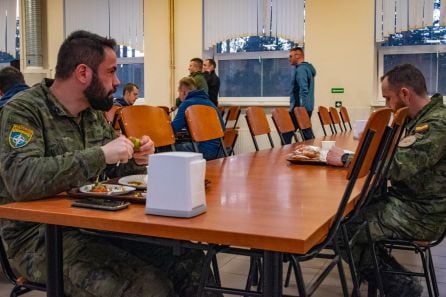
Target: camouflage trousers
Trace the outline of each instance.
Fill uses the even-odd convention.
[[[370,284],[376,285],[373,262],[371,254],[371,246],[368,240],[366,228],[358,228],[366,220],[368,220],[372,240],[389,239],[408,239],[407,234],[399,230],[399,226],[392,226],[384,225],[381,215],[381,211],[385,204],[384,200],[365,207],[355,219],[348,223],[347,227],[349,238],[356,232],[360,232],[352,248],[352,252],[356,267],[361,279],[366,281]],[[422,288],[418,281],[412,277],[402,275],[386,274],[382,279],[386,296],[390,297],[395,296],[399,296],[416,297],[421,296]],[[401,265],[383,248],[378,246],[377,251],[378,264],[385,269],[404,271],[406,269]],[[346,259],[345,254],[341,252],[341,256]],[[403,294],[401,292],[408,292]]]
[[[163,246],[120,239],[111,239],[83,234],[78,230],[65,230],[63,234],[63,258],[64,290],[65,296],[82,297],[128,297],[151,296],[155,297],[170,296],[190,297],[195,295],[200,276],[204,258],[203,252],[195,250],[186,250],[179,256],[173,255],[172,248]],[[35,235],[32,240],[28,240],[22,243],[21,248],[14,254],[12,263],[15,269],[29,280],[39,283],[46,283],[46,259],[44,241],[44,226],[38,226],[34,231]],[[209,294],[206,296],[222,296],[219,294]]]

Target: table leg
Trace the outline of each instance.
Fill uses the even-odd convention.
[[[268,297],[282,297],[282,270],[283,264],[282,262],[283,256],[281,252],[264,251],[263,276],[263,296]]]
[[[63,286],[63,262],[62,239],[62,235],[61,226],[47,224],[45,238],[46,236],[46,246],[47,268],[47,297],[60,297],[64,296]]]

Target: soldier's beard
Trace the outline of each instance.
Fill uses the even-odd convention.
[[[113,105],[113,99],[112,94],[116,91],[115,87],[112,91],[107,92],[102,82],[98,79],[97,75],[94,71],[92,80],[89,86],[84,90],[84,94],[88,101],[91,107],[96,110],[106,111],[110,110]]]

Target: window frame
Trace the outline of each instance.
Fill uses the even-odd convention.
[[[226,105],[255,106],[289,106],[289,96],[271,97],[227,97],[219,96],[219,104]],[[250,52],[226,53],[217,53],[214,46],[214,60],[216,61],[217,67],[216,71],[219,76],[219,61],[226,60],[269,59],[286,58],[287,60],[290,52],[286,50],[278,51],[272,51]]]
[[[436,53],[438,57],[440,53],[446,54],[446,44],[437,44],[433,45],[422,45],[400,46],[378,46],[378,92],[376,93],[381,95],[381,82],[380,78],[384,75],[384,55],[413,54],[423,54]],[[375,100],[374,105],[379,106],[385,106],[385,99],[380,95],[379,95],[377,99]],[[439,85],[438,76],[438,63],[437,65],[437,75],[436,88],[438,91],[438,83]],[[444,101],[446,101],[446,94],[443,95]],[[433,95],[432,93],[428,95]]]

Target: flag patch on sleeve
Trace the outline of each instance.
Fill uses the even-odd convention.
[[[22,125],[18,124],[14,124],[11,129],[9,136],[9,143],[12,148],[21,148],[25,146],[29,143],[32,138],[33,134],[33,130],[30,129]]]

